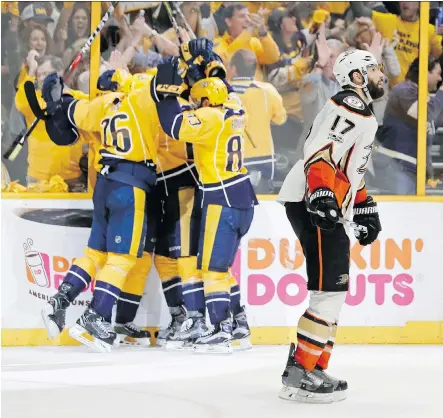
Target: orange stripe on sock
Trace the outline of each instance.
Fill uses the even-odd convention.
[[[299,344],[297,347],[294,358],[295,358],[296,362],[300,364],[306,369],[310,371],[312,371],[315,367],[318,361],[320,356],[308,352],[303,349]]]
[[[318,360],[317,365],[321,367],[324,370],[328,368],[328,364],[331,356],[331,353],[325,350],[324,350],[322,354]],[[331,347],[328,348],[332,349]],[[326,347],[325,348],[326,350]]]

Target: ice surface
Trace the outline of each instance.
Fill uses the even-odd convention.
[[[336,347],[331,363],[330,373],[348,381],[349,386],[348,399],[343,402],[326,405],[304,405],[281,400],[276,396],[281,386],[280,377],[285,365],[288,346],[258,346],[247,352],[237,352],[232,355],[199,355],[186,352],[169,352],[154,348],[129,348],[118,349],[109,354],[96,354],[83,347],[2,348],[2,418],[90,418],[139,417],[148,418],[268,418],[295,417],[362,418],[425,418],[442,417],[443,383],[443,346],[367,346],[345,345]]]

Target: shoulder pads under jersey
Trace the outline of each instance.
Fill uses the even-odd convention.
[[[357,93],[352,90],[343,90],[334,95],[331,99],[337,106],[341,106],[345,108],[349,111],[360,115],[364,117],[369,117],[374,116],[371,110],[367,104],[363,101]]]

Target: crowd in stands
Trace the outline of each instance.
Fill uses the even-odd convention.
[[[366,176],[367,187],[374,194],[416,194],[419,46],[419,2],[179,2],[183,17],[196,35],[208,37],[225,64],[229,81],[242,100],[248,115],[244,154],[244,159],[258,194],[277,194],[287,173],[302,155],[304,141],[315,117],[323,106],[340,88],[333,75],[333,65],[340,52],[356,48],[371,51],[383,65],[386,78],[384,97],[375,101],[371,105],[379,125],[371,164]],[[1,3],[1,82],[2,155],[14,139],[24,134],[34,120],[24,90],[24,83],[29,80],[34,82],[38,91],[46,75],[54,71],[64,72],[88,39],[91,28],[91,2],[33,2],[21,1]],[[91,58],[99,60],[99,73],[112,69],[123,68],[132,73],[141,73],[157,66],[165,56],[179,54],[179,42],[162,2],[121,2],[100,33],[101,56]],[[80,142],[71,147],[58,147],[49,140],[43,122],[39,122],[22,152],[13,163],[2,159],[2,189],[10,191],[32,190],[39,191],[86,191],[88,187],[88,144]],[[443,127],[442,46],[443,22],[438,20],[443,11],[438,2],[432,2],[428,28],[429,50],[428,74],[427,193],[443,194]],[[65,84],[79,95],[89,95],[91,57],[87,53]],[[101,2],[102,14],[109,8],[111,2]],[[182,16],[177,13],[176,17],[183,28]]]

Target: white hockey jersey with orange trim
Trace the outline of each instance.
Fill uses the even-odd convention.
[[[280,202],[295,202],[303,200],[318,188],[325,187],[334,191],[338,204],[345,218],[352,219],[352,209],[354,204],[365,200],[367,196],[363,177],[368,166],[378,125],[374,115],[368,106],[354,90],[345,90],[338,93],[329,100],[315,119],[304,145],[304,158],[296,163],[286,178],[277,199]]]

